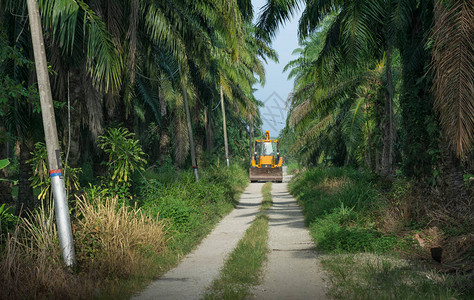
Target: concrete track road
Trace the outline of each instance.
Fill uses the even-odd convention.
[[[271,251],[264,272],[264,280],[262,285],[256,287],[252,290],[255,299],[327,299],[324,293],[325,286],[323,281],[317,253],[308,231],[304,224],[303,216],[300,209],[295,200],[288,192],[287,184],[289,177],[285,175],[283,183],[276,183],[272,185],[273,206],[267,213],[270,219],[269,240],[269,247]],[[178,266],[153,283],[145,290],[132,299],[200,299],[213,280],[217,278],[226,258],[234,248],[254,219],[257,213],[262,200],[261,190],[263,183],[251,183],[242,194],[239,205],[219,223],[210,235],[204,239],[197,249],[186,256]]]
[[[254,219],[259,210],[262,199],[261,190],[263,183],[251,183],[245,190],[241,196],[239,205],[217,225],[215,229],[204,239],[198,247],[184,258],[179,265],[154,282],[145,290],[132,299],[199,299],[203,294],[206,289],[218,275],[220,270],[223,266],[226,257],[230,254]]]
[[[267,213],[269,217],[269,244],[270,252],[265,270],[263,283],[253,289],[254,299],[328,299],[325,295],[325,285],[322,279],[322,272],[315,246],[304,223],[302,212],[295,199],[289,194],[287,184],[290,176],[285,176],[283,183],[273,183],[272,188],[273,207]]]

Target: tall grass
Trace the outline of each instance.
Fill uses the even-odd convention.
[[[94,284],[80,276],[76,276],[65,269],[61,259],[57,232],[53,220],[52,209],[42,207],[31,214],[30,218],[21,218],[13,234],[6,236],[0,258],[0,275],[2,286],[0,293],[0,299],[31,299],[44,298],[46,294],[50,299],[86,299],[92,294]]]
[[[133,208],[123,205],[118,205],[117,199],[95,199],[88,201],[84,198],[79,198],[76,203],[80,214],[74,225],[78,264],[81,268],[89,273],[93,272],[100,278],[127,278],[133,275],[141,275],[141,271],[148,263],[153,254],[158,256],[166,250],[165,228],[165,223],[149,215],[139,208]]]
[[[63,299],[90,299],[97,287],[101,287],[108,280],[133,276],[139,276],[150,261],[151,256],[147,253],[159,254],[165,250],[164,223],[151,218],[138,209],[122,206],[118,207],[116,199],[95,200],[90,202],[81,197],[77,202],[80,215],[73,223],[76,250],[78,261],[78,270],[71,272],[64,267],[61,259],[57,232],[53,219],[52,208],[41,208],[33,212],[29,218],[22,218],[14,233],[6,238],[5,247],[1,253],[0,271],[2,282],[1,299],[33,299],[40,298]]]

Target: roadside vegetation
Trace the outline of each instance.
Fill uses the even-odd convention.
[[[305,218],[318,250],[326,254],[322,259],[322,265],[328,273],[329,287],[329,296],[339,299],[389,299],[393,298],[420,299],[471,299],[474,295],[474,279],[472,271],[474,267],[474,252],[473,219],[468,215],[458,214],[456,220],[451,217],[445,209],[437,204],[436,195],[426,190],[422,193],[406,180],[398,179],[387,190],[387,184],[377,176],[362,170],[328,167],[308,170],[298,175],[290,184],[290,189],[304,209]]]
[[[250,292],[252,287],[260,284],[263,278],[263,270],[264,264],[267,260],[267,254],[269,253],[268,242],[269,219],[264,210],[271,208],[273,203],[271,193],[272,182],[266,182],[262,187],[261,191],[263,198],[260,208],[260,212],[245,233],[243,238],[239,242],[237,246],[230,255],[221,271],[218,279],[215,279],[205,294],[204,299],[248,299],[251,294]]]
[[[284,67],[294,81],[294,88],[289,97],[289,112],[286,125],[281,134],[282,152],[297,161],[301,169],[290,189],[304,208],[307,223],[319,250],[328,254],[323,262],[328,271],[331,284],[330,295],[342,299],[420,299],[473,298],[474,240],[473,144],[474,116],[472,79],[464,74],[473,74],[474,64],[463,62],[467,56],[472,63],[473,44],[472,35],[465,34],[474,30],[474,3],[468,0],[450,1],[431,0],[413,1],[307,1],[304,6],[298,29],[300,44],[293,53],[298,56]],[[286,5],[266,7],[259,24],[271,36],[299,5],[297,1],[283,1]]]
[[[257,36],[251,3],[215,0],[201,2],[191,1],[60,1],[38,0],[39,5],[57,127],[60,145],[62,168],[67,190],[77,261],[74,270],[67,270],[61,260],[54,220],[49,170],[33,53],[26,0],[0,1],[0,229],[0,299],[125,298],[176,264],[211,230],[218,220],[232,209],[239,194],[249,179],[241,158],[248,155],[250,137],[261,131],[260,102],[253,95],[252,86],[265,78],[263,63],[268,59],[277,60],[277,55],[270,45],[270,41]],[[199,183],[195,180],[191,167],[198,171]],[[224,162],[226,155],[232,163],[228,169]],[[224,139],[224,122],[227,135]]]
[[[82,190],[82,195],[71,198],[72,225],[76,251],[77,264],[73,270],[65,270],[60,254],[58,237],[55,225],[50,191],[45,168],[37,168],[35,180],[42,205],[18,218],[5,204],[0,207],[0,223],[2,231],[0,238],[0,280],[5,283],[0,292],[1,299],[51,298],[71,299],[110,298],[127,298],[176,264],[206,236],[220,219],[233,209],[240,193],[248,182],[247,172],[241,165],[234,163],[229,167],[219,164],[218,158],[201,171],[200,181],[196,183],[192,170],[179,170],[169,162],[145,169],[144,153],[134,137],[123,129],[110,129],[107,134],[100,138],[100,145],[109,156],[109,160],[104,162],[105,176],[98,178],[89,178],[96,183]],[[33,161],[42,166],[45,159],[43,150],[35,153]],[[68,178],[73,182],[73,172],[69,172]]]

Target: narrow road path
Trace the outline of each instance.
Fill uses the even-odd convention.
[[[261,190],[263,183],[251,183],[243,193],[238,206],[216,226],[212,233],[205,238],[196,250],[187,255],[177,267],[171,270],[162,277],[153,283],[144,291],[132,299],[199,299],[205,290],[212,282],[217,277],[226,257],[234,248],[254,219],[257,213],[262,200]]]
[[[304,219],[301,210],[296,201],[288,192],[287,183],[291,177],[285,175],[283,183],[273,183],[272,187],[273,207],[267,211],[269,218],[269,244],[270,252],[265,272],[263,284],[254,288],[255,299],[328,299],[324,292],[325,285],[322,279],[322,273],[319,265],[318,254],[314,251],[315,246],[304,223]]]

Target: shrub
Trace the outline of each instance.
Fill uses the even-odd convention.
[[[8,233],[12,233],[18,220],[18,218],[14,213],[12,208],[10,207],[6,207],[6,204],[2,204],[0,207],[0,239],[4,237],[2,236]]]
[[[357,252],[361,251],[374,252],[385,252],[391,250],[397,242],[396,237],[385,236],[373,228],[375,224],[372,216],[382,203],[380,195],[372,183],[372,176],[361,171],[340,168],[311,169],[298,176],[290,185],[290,189],[298,198],[304,209],[306,223],[310,225],[312,234],[319,249],[331,252]]]
[[[143,157],[145,155],[139,143],[135,138],[134,134],[129,132],[126,128],[120,127],[118,128],[109,128],[103,136],[99,136],[98,141],[98,145],[108,156],[108,160],[105,164],[107,168],[107,177],[103,178],[101,185],[103,192],[105,196],[118,197],[121,202],[126,202],[132,198],[130,192],[131,184],[130,180],[134,172],[138,170],[143,170],[147,162]]]
[[[40,190],[38,197],[39,200],[52,199],[51,186],[51,178],[48,172],[48,168],[47,163],[48,159],[47,155],[47,151],[45,143],[39,142],[35,144],[31,159],[25,162],[30,164],[32,168],[32,172],[33,176],[29,178],[32,187]],[[73,191],[79,190],[79,175],[81,172],[81,168],[71,168],[66,162],[63,168],[65,179],[65,187],[69,194]],[[65,155],[61,151],[61,157]]]

